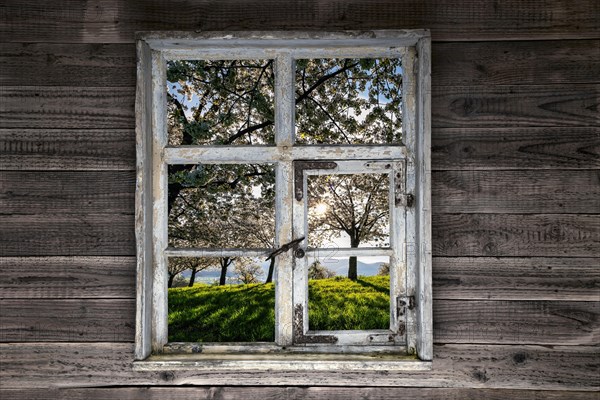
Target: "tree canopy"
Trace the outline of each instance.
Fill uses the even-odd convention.
[[[297,60],[294,92],[296,108],[296,142],[304,144],[350,144],[399,143],[401,139],[402,68],[398,59],[312,59]],[[272,60],[220,60],[216,61],[169,61],[167,70],[168,92],[168,139],[170,145],[237,145],[274,144],[274,72]],[[271,164],[238,164],[234,165],[170,165],[169,170],[169,245],[179,247],[242,248],[272,248],[274,244],[274,170]],[[328,212],[310,216],[312,230],[309,239],[317,243],[347,234],[352,248],[364,243],[384,244],[389,226],[387,204],[387,181],[383,175],[328,176],[309,187],[312,201],[327,202]],[[214,265],[226,270],[233,260],[215,260]],[[349,277],[356,279],[356,258],[350,272]]]

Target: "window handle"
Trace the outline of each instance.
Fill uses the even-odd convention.
[[[290,242],[283,245],[269,254],[265,261],[267,261],[282,253],[286,252],[291,249],[295,249],[294,253],[296,257],[301,258],[304,256],[304,249],[299,248],[299,244],[306,238],[301,236],[301,238],[293,240]],[[302,255],[299,255],[301,251]]]

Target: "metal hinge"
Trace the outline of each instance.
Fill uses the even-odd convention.
[[[409,310],[413,310],[416,306],[415,297],[413,296],[398,296],[397,299],[397,315],[400,319],[400,317],[404,317],[406,315],[407,309]]]
[[[413,194],[407,193],[409,194],[405,194],[401,193],[396,195],[396,199],[395,200],[396,206],[403,206],[409,208],[413,207],[414,205],[415,198]]]

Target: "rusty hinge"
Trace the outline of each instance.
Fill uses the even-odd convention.
[[[328,170],[334,169],[338,166],[336,162],[328,161],[305,161],[299,160],[294,162],[294,182],[295,198],[299,201],[303,199],[303,194],[304,190],[303,185],[303,174],[304,170],[321,170],[319,169]]]
[[[395,205],[398,206],[403,206],[409,208],[413,207],[414,205],[415,199],[414,195],[410,193],[406,194],[401,193],[396,195],[395,201]]]
[[[413,296],[398,296],[397,299],[397,315],[400,319],[400,317],[404,317],[406,314],[407,309],[409,310],[413,310],[416,306],[415,297]]]

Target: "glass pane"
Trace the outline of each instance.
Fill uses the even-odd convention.
[[[308,176],[307,184],[308,198],[308,235],[309,247],[334,249],[340,247],[344,248],[353,247],[389,247],[389,176],[385,174],[359,174],[349,175],[337,174],[329,175]]]
[[[270,144],[274,142],[273,127],[274,81],[273,60],[197,60],[195,61],[167,61],[167,101],[168,135],[169,145],[227,145]]]
[[[210,248],[274,248],[274,200],[275,192],[274,183],[275,177],[273,165],[240,164],[230,165],[216,165],[201,164],[197,165],[169,165],[169,184],[168,189],[169,211],[169,246],[179,248],[191,247]]]
[[[399,59],[375,58],[377,59],[312,59],[296,60],[296,142],[306,144],[368,144],[397,143],[401,142],[402,118],[402,67]]]
[[[274,316],[275,298],[273,283],[264,283],[268,273],[269,263],[261,259],[244,257],[228,258],[201,258],[178,257],[169,259],[168,320],[169,342],[274,342],[275,317]]]
[[[309,277],[309,330],[358,330],[389,329],[390,321],[389,257],[364,257],[326,258],[311,259],[308,273]],[[347,277],[350,268],[353,264],[357,267],[358,276],[355,280]]]

